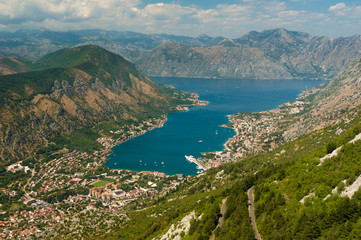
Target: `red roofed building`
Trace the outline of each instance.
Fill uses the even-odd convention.
[[[70,182],[75,183],[79,183],[84,179],[78,178],[74,178],[70,180]]]

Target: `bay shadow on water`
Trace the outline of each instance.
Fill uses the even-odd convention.
[[[168,119],[162,128],[155,129],[140,136],[114,147],[113,152],[108,158],[107,167],[133,170],[138,171],[155,171],[164,172],[169,175],[180,173],[187,175],[193,175],[197,173],[196,165],[189,162],[185,159],[185,155],[201,156],[201,152],[220,151],[224,149],[224,143],[236,133],[231,129],[220,127],[220,125],[228,123],[228,115],[240,112],[257,112],[275,108],[281,104],[296,99],[297,95],[304,90],[318,86],[326,81],[312,80],[249,80],[227,79],[205,79],[183,78],[167,78],[153,77],[152,80],[159,84],[168,84],[184,91],[199,93],[199,99],[210,101],[210,105],[191,107],[189,112],[168,114]]]

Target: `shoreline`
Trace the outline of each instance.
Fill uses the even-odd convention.
[[[307,97],[318,92],[320,87],[315,88],[303,90],[295,99],[284,103],[275,108],[269,110],[256,112],[248,112],[232,114],[228,116],[228,117],[232,127],[225,125],[222,126],[232,128],[236,133],[236,135],[228,139],[224,146],[226,150],[231,151],[234,155],[242,158],[257,153],[269,151],[284,143],[283,134],[288,128],[281,124],[295,118],[307,109],[309,104]],[[233,146],[229,146],[232,144],[233,142]]]
[[[133,130],[128,130],[131,131],[135,134],[124,139],[119,139],[115,140],[110,137],[102,137],[97,139],[97,143],[98,142],[106,148],[103,150],[101,150],[102,154],[105,158],[104,157],[102,162],[103,166],[104,166],[112,170],[126,170],[139,172],[139,171],[127,169],[117,168],[109,168],[110,167],[104,165],[105,164],[109,161],[108,157],[113,153],[112,148],[113,148],[132,139],[158,128],[162,128],[168,119],[167,117],[169,113],[178,113],[187,112],[189,111],[189,107],[198,106],[205,106],[209,104],[211,102],[203,100],[199,100],[198,97],[199,97],[197,93],[190,93],[193,98],[193,104],[189,104],[179,105],[174,109],[175,111],[164,114],[157,118],[153,118],[154,121],[158,121],[158,123],[145,130],[142,130],[138,132],[134,132]],[[144,120],[143,122],[140,122],[140,124],[143,124]],[[108,140],[109,141],[104,141],[104,140]]]

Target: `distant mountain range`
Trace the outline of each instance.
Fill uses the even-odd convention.
[[[17,57],[26,60],[36,60],[44,55],[63,48],[79,45],[95,44],[120,55],[133,62],[163,43],[172,41],[191,46],[203,46],[214,45],[223,40],[225,38],[219,37],[213,38],[206,35],[202,35],[196,38],[161,34],[146,34],[131,32],[120,32],[95,29],[93,30],[80,30],[64,32],[60,32],[47,30],[20,30],[16,32],[0,32],[0,56],[13,57]]]
[[[261,32],[250,32],[238,39],[227,39],[223,37],[210,37],[204,34],[196,38],[161,34],[144,34],[132,32],[123,32],[100,30],[83,30],[63,32],[58,32],[46,30],[23,30],[12,33],[8,32],[0,32],[0,56],[12,56],[27,60],[35,60],[50,52],[63,48],[93,43],[123,56],[130,61],[135,62],[146,75],[155,76],[197,77],[212,78],[247,78],[251,79],[302,78],[312,78],[329,79],[333,77],[342,69],[361,55],[361,35],[356,35],[348,37],[333,38],[313,36],[306,33],[291,31],[284,29],[274,29]]]
[[[338,72],[361,55],[361,36],[355,36],[344,38],[331,39],[326,37],[315,37],[305,33],[290,31],[283,29],[277,29],[260,32],[251,32],[237,39],[224,39],[215,45],[201,46],[186,46],[185,44],[172,42],[161,45],[145,56],[136,61],[136,62],[147,75],[161,76],[226,78],[275,79],[280,78],[284,79],[299,78],[321,78],[326,79],[334,77]]]

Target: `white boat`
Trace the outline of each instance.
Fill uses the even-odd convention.
[[[198,143],[202,143],[203,141],[204,140],[199,140]]]
[[[161,162],[162,165],[164,165],[164,162]]]
[[[216,129],[216,134],[217,136],[218,132]]]

